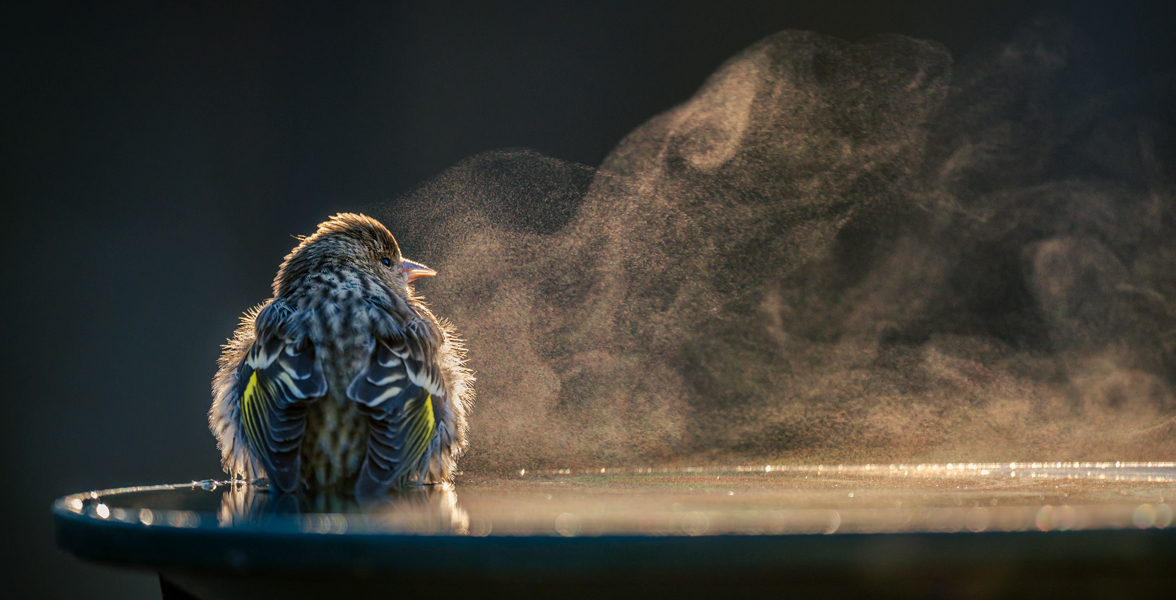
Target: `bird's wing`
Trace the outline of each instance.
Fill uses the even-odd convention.
[[[369,436],[367,454],[356,489],[360,495],[380,493],[392,486],[398,488],[414,476],[423,483],[431,452],[435,450],[435,434],[447,408],[439,363],[430,336],[424,333],[424,324],[413,318],[402,326],[397,324],[376,335],[376,342],[369,363],[351,382],[346,395],[358,404],[361,412],[369,416]]]
[[[275,323],[272,303],[257,316],[257,336],[241,365],[239,375],[241,418],[246,437],[255,456],[262,461],[269,479],[281,491],[291,493],[298,487],[300,473],[300,445],[305,428],[307,405],[327,392],[327,383],[313,346],[305,335],[291,335],[287,328]]]

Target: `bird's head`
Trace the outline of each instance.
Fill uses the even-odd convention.
[[[405,298],[411,298],[410,283],[418,278],[436,275],[435,271],[423,265],[404,258],[393,236],[379,221],[361,214],[341,213],[320,224],[314,234],[304,238],[286,257],[274,281],[275,297],[295,285],[310,273],[341,268],[358,269],[374,275],[395,292]]]

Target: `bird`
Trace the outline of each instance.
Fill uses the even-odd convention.
[[[338,213],[321,224],[285,257],[272,283],[273,297],[248,311],[223,349],[213,381],[209,426],[218,443],[223,468],[233,480],[264,481],[281,493],[292,494],[308,489],[350,491],[359,496],[371,496],[415,486],[452,483],[458,459],[469,445],[467,417],[474,401],[473,374],[467,367],[465,344],[448,321],[436,317],[412,288],[416,279],[437,275],[433,269],[403,257],[391,232],[377,220],[361,214]]]

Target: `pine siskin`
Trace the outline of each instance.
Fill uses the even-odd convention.
[[[449,324],[436,318],[409,286],[415,279],[436,274],[431,269],[403,258],[394,238],[380,222],[360,214],[338,214],[322,224],[286,256],[273,282],[274,298],[246,313],[233,338],[225,345],[213,383],[214,401],[208,418],[222,456],[222,467],[234,478],[266,478],[280,491],[290,493],[304,486],[330,490],[353,484],[358,495],[377,494],[391,488],[451,481],[457,460],[467,446],[466,413],[473,403],[472,375],[464,366],[464,347]]]

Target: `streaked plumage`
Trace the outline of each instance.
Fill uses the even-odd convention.
[[[294,492],[302,484],[320,489],[351,486],[363,496],[409,485],[450,482],[458,458],[466,447],[466,414],[473,400],[472,377],[464,365],[464,348],[451,327],[436,318],[410,288],[411,280],[434,272],[402,257],[393,236],[378,222],[363,215],[340,214],[323,223],[286,257],[274,281],[274,298],[247,313],[225,349],[214,382],[210,426],[221,450],[223,467],[233,478],[266,478],[281,491]]]

